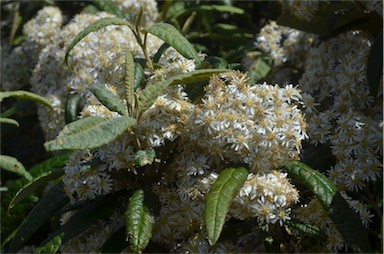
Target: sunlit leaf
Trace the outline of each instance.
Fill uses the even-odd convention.
[[[285,166],[285,170],[294,177],[300,180],[300,182],[307,186],[316,196],[335,224],[336,227],[343,237],[346,244],[352,248],[355,252],[372,253],[368,238],[367,233],[361,222],[360,218],[349,205],[347,201],[343,198],[331,180],[319,172],[298,161],[294,161]]]
[[[212,185],[209,192],[206,196],[205,209],[205,221],[208,238],[209,243],[211,246],[215,244],[219,238],[225,222],[226,217],[228,210],[233,198],[235,197],[239,190],[243,185],[248,175],[248,171],[244,168],[226,168],[221,172],[216,180]]]
[[[147,209],[144,203],[144,191],[140,189],[133,193],[129,201],[128,209],[125,214],[126,222],[126,227],[130,244],[131,249],[136,252],[142,252],[150,241],[152,234],[152,230],[154,222],[153,216],[149,214]]]
[[[125,53],[125,74],[124,78],[125,90],[125,96],[126,98],[128,111],[129,115],[133,117],[133,112],[135,108],[134,88],[134,84],[135,78],[134,79],[135,70],[135,66],[134,59],[132,54],[128,48],[126,48]]]
[[[32,210],[23,221],[19,227],[15,235],[10,244],[9,252],[13,253],[19,250],[39,228],[50,218],[54,215],[54,213],[68,202],[69,202],[68,198],[65,196],[63,188],[63,183],[61,182],[52,188],[42,197],[40,201]]]
[[[5,170],[18,174],[24,177],[28,180],[32,180],[33,179],[29,172],[27,171],[21,162],[20,162],[15,158],[10,156],[4,155],[0,155],[0,167]]]
[[[35,249],[34,253],[38,254],[43,253],[48,253],[52,254],[57,253],[62,244],[62,239],[64,235],[64,233],[60,234],[55,237],[50,241],[43,246],[39,247]]]
[[[79,41],[80,41],[89,34],[111,25],[124,25],[130,27],[132,30],[133,26],[129,22],[123,19],[116,17],[106,17],[98,20],[92,24],[90,25],[82,31],[74,38],[66,51],[65,57],[64,60],[65,64],[70,68],[68,64],[68,58],[71,51]]]
[[[22,99],[30,100],[44,105],[52,109],[52,106],[49,101],[45,98],[41,96],[31,92],[19,90],[20,91],[12,91],[4,92],[0,92],[0,102],[5,98],[14,97]]]
[[[219,73],[226,72],[230,70],[224,69],[204,69],[202,70],[198,70],[191,72],[177,75],[170,78],[166,80],[157,82],[149,85],[145,88],[139,96],[141,110],[144,111],[147,109],[156,101],[157,97],[165,93],[168,86],[179,84],[187,84],[207,80],[214,74]]]
[[[168,44],[178,51],[180,54],[189,59],[194,59],[198,63],[201,61],[197,52],[189,41],[173,26],[169,24],[165,23],[157,23],[144,30],[154,35],[165,41]]]
[[[117,95],[112,92],[103,85],[99,84],[94,84],[90,89],[91,91],[100,102],[111,111],[119,113],[121,115],[126,115],[126,111],[124,103],[119,99]]]
[[[10,118],[0,117],[0,123],[8,124],[12,124],[17,126],[18,128],[19,124],[16,120]]]
[[[66,125],[64,128],[55,139],[45,143],[44,146],[48,151],[68,149],[92,149],[109,143],[112,141],[130,127],[136,124],[136,119],[127,116],[106,118],[95,116],[89,116]]]

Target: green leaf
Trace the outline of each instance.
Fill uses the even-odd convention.
[[[327,36],[334,35],[338,33],[343,31],[343,29],[349,26],[359,22],[368,17],[368,13],[366,13],[360,8],[356,5],[350,2],[345,1],[335,2],[330,4],[325,2],[320,2],[318,10],[314,14],[313,18],[309,21],[303,20],[290,13],[285,13],[281,14],[277,20],[278,25],[286,26],[307,32],[317,34],[321,36]]]
[[[163,43],[161,47],[158,50],[153,57],[153,63],[158,63],[160,59],[164,52],[168,49],[170,45],[166,43]]]
[[[219,238],[225,222],[226,217],[228,210],[233,198],[235,197],[239,190],[243,185],[248,175],[248,171],[244,168],[227,168],[222,171],[219,175],[217,179],[212,185],[209,192],[206,196],[205,215],[205,221],[208,238],[209,243],[211,246],[215,244]]]
[[[67,102],[65,112],[65,118],[66,124],[76,121],[78,118],[80,103],[81,98],[79,94],[74,94],[73,96],[72,94]]]
[[[66,52],[64,60],[65,64],[70,68],[68,61],[69,54],[76,44],[89,34],[93,32],[97,31],[105,27],[112,25],[125,25],[132,29],[133,29],[133,26],[127,21],[117,17],[106,17],[98,20],[86,28],[82,31],[73,39]]]
[[[135,70],[135,66],[134,59],[132,54],[128,48],[126,48],[125,53],[125,75],[124,79],[125,87],[125,92],[127,104],[128,112],[131,117],[133,117],[133,112],[135,108],[134,87],[135,77],[134,79]]]
[[[361,222],[360,218],[349,205],[347,201],[343,198],[331,180],[316,170],[312,169],[303,163],[296,161],[294,161],[285,166],[285,170],[299,180],[313,192],[329,215],[336,227],[343,237],[346,244],[352,248],[354,252],[371,253],[372,251],[369,244],[367,232]]]
[[[51,104],[50,104],[48,100],[43,97],[31,92],[19,90],[18,91],[0,92],[0,103],[4,98],[13,97],[29,100],[42,104],[50,108],[51,109],[53,109]]]
[[[144,75],[144,70],[141,64],[136,62],[135,62],[134,79],[134,91],[138,91],[137,90],[141,85]]]
[[[29,182],[26,178],[19,178],[8,185],[8,192],[2,193],[1,200],[1,222],[2,236],[6,236],[16,229],[17,227],[27,215],[36,204],[38,200],[37,196],[32,195],[27,198],[23,199],[20,203],[14,206],[11,213],[8,213],[7,209],[9,206],[13,198],[19,190]],[[35,178],[45,174],[56,169],[64,167],[67,161],[71,155],[71,153],[66,153],[61,155],[57,155],[35,166],[29,170],[29,173]],[[5,244],[3,241],[3,245]]]
[[[120,18],[124,18],[124,14],[117,6],[114,2],[107,0],[93,0],[92,2],[99,10],[107,12],[115,15],[116,16]]]
[[[245,14],[245,11],[242,9],[237,7],[225,5],[199,5],[201,6],[197,7],[196,11],[202,10],[205,11],[213,11],[224,12],[228,12],[232,14],[237,14],[241,15]]]
[[[143,90],[139,97],[141,111],[145,111],[147,109],[156,101],[157,97],[161,95],[166,93],[166,88],[171,85],[180,84],[187,84],[207,80],[214,74],[230,71],[226,69],[204,69],[202,70],[198,70],[191,72],[177,75],[170,78],[166,80],[157,82],[149,85]]]
[[[149,148],[151,149],[144,150],[140,150],[135,153],[134,158],[136,164],[140,167],[150,164],[152,164],[155,159],[156,155],[156,153],[153,148]]]
[[[21,162],[20,162],[15,158],[10,156],[4,155],[0,155],[0,167],[7,171],[15,173],[20,175],[24,177],[28,180],[32,180],[33,178],[30,174],[24,167]]]
[[[43,246],[39,247],[35,249],[34,253],[38,254],[43,253],[57,253],[62,244],[62,239],[64,235],[64,233],[60,234],[55,237],[50,241]]]
[[[129,201],[128,209],[125,214],[126,222],[126,227],[128,235],[130,239],[130,246],[133,251],[138,252],[142,252],[150,241],[152,234],[152,230],[154,222],[154,218],[148,213],[147,209],[144,204],[144,191],[140,189],[133,193]]]
[[[197,52],[189,41],[173,26],[169,24],[165,23],[157,23],[144,30],[154,35],[165,41],[168,44],[178,51],[180,54],[189,59],[195,59],[196,63],[200,63],[200,59]]]
[[[116,95],[108,89],[103,85],[99,84],[94,84],[90,89],[91,91],[100,102],[111,111],[119,113],[121,115],[126,115],[126,111],[124,103],[119,99],[117,95]]]
[[[292,220],[286,220],[285,223],[286,224],[290,227],[295,229],[302,233],[311,237],[319,239],[319,238],[324,239],[326,239],[326,235],[324,231],[323,231],[317,227],[312,225],[301,223],[298,221],[294,219],[290,219]]]
[[[38,188],[42,186],[47,184],[48,182],[56,179],[60,177],[64,174],[64,170],[62,169],[58,169],[60,170],[50,171],[36,178],[31,182],[21,188],[16,194],[13,198],[9,206],[9,209],[11,209],[22,200],[30,195]]]
[[[17,252],[29,239],[48,219],[52,217],[57,210],[58,210],[68,202],[69,202],[68,198],[64,195],[63,184],[61,181],[60,183],[50,189],[50,190],[46,195],[42,197],[39,203],[37,204],[23,221],[19,227],[15,235],[10,244],[9,252]]]
[[[264,61],[261,58],[257,58],[256,60],[249,69],[248,74],[250,78],[250,82],[253,83],[259,82],[261,80],[266,77],[269,72],[271,69],[271,67]]]
[[[97,116],[89,116],[66,125],[64,128],[55,139],[45,143],[44,146],[48,152],[49,151],[68,149],[92,149],[107,144],[120,135],[130,127],[136,124],[136,120],[128,116],[105,118]]]
[[[383,73],[383,32],[381,32],[375,40],[370,50],[368,58],[367,69],[367,79],[369,87],[369,90],[371,95],[376,97],[378,92],[379,87],[381,78]]]
[[[0,117],[0,123],[10,124],[17,125],[15,126],[19,127],[19,124],[16,120],[9,118]]]
[[[78,208],[80,207],[75,208],[75,209],[75,213],[70,217],[69,221],[50,234],[42,243],[44,245],[50,241],[55,237],[60,234],[64,233],[62,240],[63,244],[76,237],[98,221],[100,220],[107,221],[117,209],[121,208],[121,201],[119,197],[121,197],[122,191],[113,193],[98,197],[90,202],[86,202],[84,207]],[[63,210],[67,211],[70,210],[74,210],[74,209],[68,209],[68,207],[63,207]]]

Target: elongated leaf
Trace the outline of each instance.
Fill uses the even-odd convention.
[[[49,181],[54,180],[58,178],[64,174],[64,170],[62,169],[58,169],[60,170],[51,171],[44,174],[36,178],[31,182],[26,185],[18,191],[12,200],[9,206],[9,210],[10,209],[15,205],[17,204],[26,197],[27,197],[33,193],[37,188],[42,186],[49,182]]]
[[[180,54],[189,59],[195,59],[196,63],[200,63],[200,59],[197,52],[189,41],[173,26],[169,24],[165,23],[157,23],[149,27],[145,31],[154,35],[158,37],[163,40],[179,52]]]
[[[16,125],[18,128],[19,124],[16,120],[9,118],[0,117],[0,123],[11,124]]]
[[[166,43],[164,43],[158,50],[153,57],[153,63],[158,63],[160,59],[164,52],[168,49],[170,45]]]
[[[382,78],[383,70],[383,32],[381,32],[375,40],[370,50],[368,59],[367,68],[367,79],[369,87],[370,94],[376,97],[378,92],[381,76]]]
[[[326,237],[326,233],[317,227],[312,225],[301,223],[298,221],[294,219],[291,220],[286,220],[285,222],[288,226],[293,228],[304,234],[312,237],[317,238],[325,239]]]
[[[24,220],[18,229],[15,235],[10,244],[9,252],[13,253],[19,250],[28,240],[48,219],[52,217],[54,213],[70,200],[65,196],[63,188],[63,184],[64,183],[60,182],[49,191],[32,210]]]
[[[110,110],[114,112],[116,112],[122,115],[126,115],[126,110],[124,104],[118,97],[118,96],[113,93],[103,85],[99,84],[98,84],[91,86],[91,91],[100,102]]]
[[[205,215],[205,221],[208,238],[209,243],[211,246],[215,244],[219,238],[225,222],[226,217],[228,210],[233,198],[235,197],[239,190],[243,185],[248,175],[248,171],[244,168],[226,168],[221,172],[216,180],[211,187],[209,192],[206,196]]]
[[[8,187],[8,192],[2,193],[1,200],[1,222],[2,236],[6,236],[16,229],[18,225],[20,225],[22,221],[36,204],[37,202],[37,197],[33,195],[23,199],[19,204],[15,205],[10,213],[7,210],[12,200],[18,191],[30,181],[24,178],[20,178],[12,182]],[[54,170],[55,169],[62,168],[70,157],[71,153],[66,153],[61,155],[57,155],[35,166],[29,170],[29,173],[35,178],[45,174]]]
[[[132,250],[139,253],[143,251],[149,242],[151,238],[152,234],[152,230],[154,222],[154,218],[147,211],[147,209],[144,204],[144,191],[140,189],[133,193],[129,201],[128,208],[125,215],[126,219],[126,224],[127,232],[130,238],[130,246]]]
[[[157,97],[165,93],[167,87],[171,85],[180,84],[187,84],[207,80],[214,74],[230,71],[226,69],[204,69],[202,70],[198,70],[191,72],[174,76],[166,80],[157,82],[147,86],[142,92],[139,97],[141,110],[144,111],[150,107],[155,101]]]
[[[129,22],[120,18],[116,17],[106,17],[98,20],[86,28],[82,31],[73,39],[66,52],[64,60],[65,64],[70,68],[68,64],[68,58],[71,51],[78,42],[80,41],[89,34],[93,32],[97,31],[105,27],[112,25],[125,25],[131,28],[132,30],[133,26]]]
[[[52,106],[48,100],[41,96],[31,92],[20,90],[17,91],[1,92],[0,93],[0,103],[4,98],[13,97],[29,100],[42,104],[52,109]]]
[[[62,239],[64,235],[64,233],[63,233],[59,235],[58,235],[49,242],[42,246],[35,249],[34,253],[38,254],[43,253],[49,253],[54,254],[58,251],[62,244]]]
[[[135,107],[134,90],[134,82],[135,66],[134,59],[132,54],[128,48],[126,48],[125,53],[125,78],[124,76],[125,89],[127,105],[129,115],[132,117],[133,112]]]
[[[65,111],[65,118],[66,124],[76,121],[78,119],[78,115],[80,111],[79,106],[80,108],[80,104],[81,96],[78,94],[74,94],[73,96],[72,94],[67,102],[67,103]]]
[[[67,222],[52,233],[43,241],[42,246],[49,242],[55,237],[64,233],[62,240],[63,244],[76,237],[98,221],[101,220],[107,220],[121,205],[121,201],[119,198],[123,192],[117,192],[112,194],[108,194],[104,196],[100,196],[91,202],[87,204],[83,207],[77,209],[75,214],[71,216],[68,222]]]
[[[64,128],[55,139],[45,143],[44,146],[49,151],[67,149],[92,149],[107,144],[112,141],[130,127],[136,124],[136,120],[130,117],[125,116],[121,117],[113,117],[108,119],[96,116],[91,116],[71,123],[65,126]]]
[[[10,156],[4,155],[0,155],[0,167],[7,171],[15,173],[20,175],[24,177],[28,180],[32,180],[33,179],[29,172],[25,169],[21,162],[20,162],[15,158]]]
[[[134,91],[138,91],[137,90],[141,85],[143,78],[144,74],[144,70],[140,63],[135,62],[134,79]]]
[[[367,232],[361,222],[360,218],[348,204],[348,203],[341,195],[332,181],[317,171],[298,161],[294,161],[285,166],[285,170],[290,174],[297,178],[310,189],[314,193],[328,213],[330,217],[343,237],[345,242],[356,252],[369,253],[373,252],[369,244]]]

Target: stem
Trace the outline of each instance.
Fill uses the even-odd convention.
[[[153,66],[153,64],[151,58],[150,58],[146,48],[147,32],[144,36],[144,43],[140,35],[140,32],[138,31],[133,31],[133,32],[140,47],[142,48],[145,58],[146,59],[148,68],[152,71],[156,70],[155,69]]]

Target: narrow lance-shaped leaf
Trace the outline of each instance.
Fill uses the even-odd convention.
[[[53,254],[57,253],[62,244],[62,239],[64,235],[64,233],[60,233],[62,234],[58,235],[55,237],[50,241],[43,246],[39,247],[35,249],[34,253],[38,254],[43,253],[48,253]]]
[[[131,117],[135,107],[134,102],[135,102],[134,97],[134,80],[135,66],[134,59],[132,54],[128,48],[126,48],[125,53],[125,79],[124,81],[125,85],[125,89],[127,105],[129,116],[130,114]]]
[[[49,151],[67,149],[92,149],[107,144],[112,141],[130,127],[136,124],[136,119],[127,116],[106,118],[96,116],[90,116],[71,123],[65,126],[64,128],[55,139],[45,143],[44,147]]]
[[[106,17],[98,20],[86,28],[82,31],[73,39],[66,52],[64,60],[65,64],[70,68],[68,64],[68,58],[71,51],[78,42],[80,41],[89,34],[93,32],[97,31],[105,27],[112,25],[125,25],[133,29],[133,26],[127,21],[123,19],[115,17]]]
[[[142,82],[144,74],[144,70],[140,63],[135,62],[134,80],[134,91],[138,91],[137,90],[140,86]]]
[[[65,196],[63,188],[63,183],[61,182],[56,185],[50,189],[50,190],[31,211],[19,227],[10,245],[9,252],[14,253],[20,249],[28,240],[52,215],[70,200]]]
[[[140,104],[141,111],[145,111],[147,109],[156,101],[157,97],[165,93],[168,86],[178,84],[187,84],[207,80],[214,74],[230,71],[226,69],[204,69],[202,70],[198,70],[191,72],[177,75],[170,78],[166,80],[157,82],[147,86],[142,92],[139,96]]]
[[[205,221],[208,238],[209,243],[211,246],[215,244],[219,238],[225,222],[226,217],[228,210],[233,198],[235,197],[239,190],[243,185],[248,175],[248,171],[244,168],[226,168],[221,172],[216,180],[211,187],[209,192],[206,196],[205,215]]]
[[[79,108],[80,106],[80,100],[81,98],[79,94],[74,94],[72,95],[71,95],[67,102],[65,112],[65,120],[67,124],[73,122],[77,120],[78,114],[80,110]]]
[[[301,181],[304,184],[313,192],[329,215],[338,230],[343,237],[346,244],[352,248],[355,252],[372,253],[371,249],[366,231],[359,217],[349,205],[347,201],[343,198],[332,181],[318,171],[311,168],[303,163],[296,161],[294,161],[285,166],[285,170],[290,174]]]
[[[130,246],[132,250],[139,253],[145,249],[151,238],[152,234],[152,230],[154,222],[154,218],[148,213],[147,209],[144,204],[144,191],[140,189],[133,193],[129,201],[128,209],[125,214],[128,237],[130,240]]]
[[[12,200],[9,206],[8,210],[12,208],[13,206],[17,204],[26,197],[27,197],[33,193],[37,188],[42,186],[49,182],[49,181],[54,180],[60,177],[64,174],[64,170],[62,169],[58,169],[60,170],[51,171],[44,174],[38,177],[31,182],[21,188],[16,194]]]
[[[368,82],[370,95],[375,96],[376,98],[377,95],[381,77],[382,77],[383,71],[383,33],[381,32],[375,40],[371,48],[369,53],[367,66],[366,70],[367,74],[367,80]]]
[[[4,98],[13,97],[29,100],[42,104],[52,109],[52,106],[49,101],[45,98],[41,96],[31,92],[19,90],[19,91],[0,92],[0,103]]]
[[[99,84],[97,84],[92,86],[90,90],[101,103],[110,110],[118,113],[121,115],[127,115],[125,107],[123,102],[119,99],[117,95],[112,92],[103,85]]]
[[[20,162],[15,158],[10,156],[4,155],[0,155],[0,167],[7,171],[15,173],[20,175],[24,177],[29,180],[31,180],[33,179],[29,172],[27,171],[21,162]]]
[[[180,53],[180,54],[189,59],[195,59],[196,63],[200,63],[200,59],[197,52],[189,41],[173,26],[169,24],[165,23],[156,23],[144,31],[154,35],[165,41],[167,43]]]
[[[16,120],[9,118],[0,117],[0,123],[11,124],[16,125],[18,128],[19,124]]]

